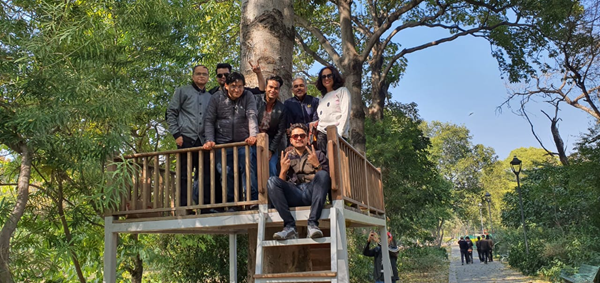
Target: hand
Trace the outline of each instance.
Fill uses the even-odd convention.
[[[288,155],[289,155],[289,152],[283,152],[282,150],[280,164],[281,168],[281,172],[287,172],[289,169],[291,162]]]
[[[257,64],[256,66],[252,64],[250,60],[247,62],[249,63],[251,67],[253,72],[257,74],[261,73],[261,68],[258,61],[257,60]]]
[[[211,141],[207,141],[203,146],[204,149],[206,150],[210,150],[215,146],[215,142]]]
[[[309,128],[316,128],[318,125],[318,120],[310,123],[309,124]]]
[[[320,165],[320,163],[316,154],[316,152],[314,148],[314,145],[311,145],[312,151],[307,147],[309,146],[305,146],[306,151],[307,149],[308,155],[307,161],[315,168],[319,167]]]
[[[369,244],[374,238],[374,232],[370,232],[368,239]]]
[[[175,141],[178,147],[179,146],[181,147],[183,144],[183,137],[181,136],[179,136]]]
[[[247,144],[251,146],[255,144],[257,140],[255,136],[250,136],[252,137],[248,137],[245,141]]]

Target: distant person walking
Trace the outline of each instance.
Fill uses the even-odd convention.
[[[467,262],[473,264],[473,258],[472,254],[473,248],[473,243],[471,239],[467,236],[466,236],[465,240],[467,243],[468,247],[467,251],[468,259],[467,257]]]
[[[486,235],[486,240],[489,242],[490,248],[487,254],[490,262],[493,262],[493,253],[494,243],[490,236],[488,235]]]
[[[484,261],[484,255],[481,249],[481,237],[479,236],[477,236],[477,240],[476,245],[478,256],[480,260],[481,263],[485,262]]]
[[[469,248],[467,241],[465,241],[464,237],[460,237],[458,244],[460,249],[461,257],[461,263],[463,266],[465,262],[465,258],[467,264],[469,263],[468,256],[468,246]]]
[[[484,263],[486,264],[488,263],[489,253],[491,249],[490,241],[487,240],[487,239],[483,239],[481,240],[480,249],[481,249],[484,256]],[[489,238],[489,235],[485,237]]]

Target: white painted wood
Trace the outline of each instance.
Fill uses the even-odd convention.
[[[237,235],[235,234],[229,234],[229,254],[230,258],[229,260],[230,264],[229,269],[230,274],[230,278],[229,282],[233,283],[237,283]]]
[[[265,236],[266,230],[265,232],[266,226],[266,219],[267,215],[263,212],[262,211],[258,213],[260,215],[258,223],[257,238],[256,260],[255,261],[255,274],[262,274],[263,268],[264,257],[263,252],[263,243]]]
[[[382,258],[383,262],[382,262],[384,270],[384,282],[387,283],[391,283],[392,272],[391,271],[391,262],[390,260],[388,247],[389,243],[388,244],[387,230],[386,226],[382,226],[379,230],[381,244],[382,252]]]
[[[116,281],[117,252],[118,234],[113,232],[112,228],[113,216],[109,216],[105,218],[105,235],[104,239],[105,243],[104,254],[104,270],[103,283],[115,283]]]
[[[338,266],[337,262],[338,258],[337,253],[337,249],[338,245],[343,244],[343,241],[340,241],[337,230],[338,225],[337,224],[338,212],[335,206],[331,208],[330,215],[331,219],[330,220],[330,236],[333,240],[331,241],[330,250],[330,265],[331,271],[338,272]]]
[[[337,212],[335,215],[336,220],[335,222],[337,237],[337,242],[340,244],[336,246],[337,252],[337,280],[340,282],[350,282],[349,277],[348,257],[347,250],[347,241],[345,219],[345,215],[348,210],[345,210],[343,200],[336,200],[333,205]]]
[[[362,224],[366,226],[384,226],[386,225],[385,218],[383,218],[371,217],[349,209],[344,209],[343,214],[344,212],[344,218],[354,223],[358,223]]]
[[[309,238],[294,239],[288,240],[279,240],[263,241],[262,247],[266,247],[289,246],[302,245],[323,244],[332,242],[330,237],[324,237],[322,238],[317,238],[313,239]]]
[[[302,278],[296,277],[291,277],[287,278],[282,278],[260,279],[255,279],[255,283],[272,283],[291,282],[337,282],[337,280],[333,279],[330,277],[300,277]]]

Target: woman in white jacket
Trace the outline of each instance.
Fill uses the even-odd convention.
[[[344,86],[344,80],[338,70],[332,66],[327,66],[320,70],[316,87],[324,95],[320,100],[317,110],[319,119],[316,126],[317,144],[317,149],[327,152],[327,141],[326,128],[331,125],[336,126],[338,134],[347,139],[349,136],[350,118],[351,102],[351,96],[349,90]]]

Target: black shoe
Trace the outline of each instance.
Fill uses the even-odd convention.
[[[227,209],[227,212],[237,212],[241,210],[237,207],[231,207]]]
[[[259,206],[256,204],[248,206],[247,210],[258,210]]]
[[[209,209],[201,209],[201,214],[209,214],[217,213],[221,212],[213,208]]]

